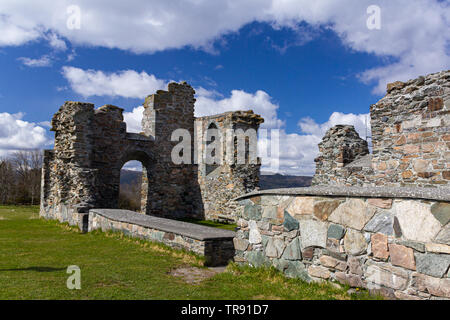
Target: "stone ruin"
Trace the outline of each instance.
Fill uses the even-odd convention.
[[[288,276],[310,281],[330,280],[358,288],[365,288],[393,299],[425,300],[450,299],[450,71],[443,71],[406,82],[397,82],[388,85],[387,95],[371,107],[371,118],[373,153],[369,152],[368,143],[359,137],[353,126],[338,125],[328,131],[319,145],[320,153],[316,159],[316,171],[312,187],[265,190],[249,193],[238,199],[244,209],[238,220],[238,230],[234,239],[235,262],[255,266],[272,266]]]
[[[316,158],[316,173],[313,179],[313,185],[381,186],[414,187],[432,187],[449,186],[450,182],[450,70],[403,82],[398,81],[388,85],[387,95],[370,108],[373,151],[370,155],[366,141],[360,138],[353,126],[345,126],[339,125],[329,129],[319,146],[320,155]]]
[[[450,299],[450,70],[412,80],[389,84],[387,95],[371,107],[372,153],[352,126],[340,125],[329,129],[319,146],[320,152],[317,158],[313,187],[280,189],[258,191],[260,162],[242,164],[205,163],[203,156],[209,142],[208,129],[217,129],[222,137],[229,128],[257,129],[263,119],[252,112],[232,112],[194,119],[194,92],[188,84],[170,83],[168,91],[159,91],[145,100],[143,123],[144,132],[140,134],[127,133],[120,108],[108,105],[95,110],[91,103],[67,102],[53,118],[52,128],[55,132],[55,148],[45,152],[42,185],[41,216],[80,225],[85,232],[98,229],[120,231],[131,236],[162,242],[173,247],[186,249],[206,256],[206,261],[212,265],[224,265],[231,259],[240,264],[275,267],[288,276],[309,281],[331,280],[354,287],[362,287],[395,299]],[[120,170],[128,160],[140,160],[144,168],[142,191],[142,214],[102,208],[114,208],[117,204]],[[174,165],[169,157],[176,142],[170,140],[171,132],[181,127],[194,134],[193,149],[198,164]],[[159,217],[196,217],[237,221],[238,228],[235,232],[198,226]],[[226,158],[235,158],[235,154],[224,154]]]
[[[51,130],[55,132],[54,150],[45,150],[42,175],[41,216],[75,224],[82,225],[81,217],[93,208],[117,208],[119,193],[121,168],[127,161],[136,160],[142,163],[143,170],[141,194],[141,213],[162,217],[175,218],[193,218],[234,221],[235,216],[234,212],[240,208],[232,199],[258,188],[260,163],[237,164],[221,163],[214,165],[206,165],[203,160],[208,128],[215,126],[223,137],[227,129],[257,129],[264,119],[250,111],[237,111],[209,117],[194,118],[195,92],[189,84],[170,83],[167,91],[160,90],[145,99],[141,133],[128,133],[123,118],[123,109],[108,104],[95,110],[93,104],[67,101],[53,117]],[[193,138],[190,143],[192,154],[190,163],[174,164],[171,158],[172,150],[180,141],[171,141],[171,134],[178,129],[186,129]]]

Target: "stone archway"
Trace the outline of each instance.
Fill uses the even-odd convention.
[[[118,180],[116,176],[117,190],[117,208],[118,206],[119,197],[120,189],[120,177],[121,171],[125,164],[130,161],[137,161],[141,163],[142,167],[142,175],[140,195],[141,202],[140,209],[140,213],[147,214],[147,209],[149,206],[149,201],[151,200],[149,196],[149,181],[152,180],[150,176],[152,172],[152,168],[155,161],[149,152],[139,150],[134,150],[126,153],[119,161],[115,169],[116,175],[118,171]]]

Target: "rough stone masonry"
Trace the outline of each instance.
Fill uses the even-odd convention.
[[[234,240],[236,262],[257,267],[274,267],[290,277],[311,281],[335,281],[354,287],[361,287],[392,298],[403,299],[450,299],[450,193],[428,188],[317,186],[319,187],[265,190],[248,194],[238,199],[245,207],[238,221],[239,230]]]
[[[221,115],[194,119],[195,92],[189,84],[183,83],[169,83],[167,91],[159,90],[145,99],[142,123],[143,130],[140,134],[128,133],[123,118],[123,109],[108,104],[95,110],[93,104],[67,101],[52,118],[52,129],[55,133],[54,150],[45,150],[42,174],[41,216],[82,226],[87,226],[87,212],[93,208],[117,208],[120,182],[120,171],[124,164],[131,160],[139,160],[143,166],[141,213],[163,217],[174,218],[184,217],[229,220],[234,221],[235,217],[234,211],[239,210],[239,206],[232,198],[257,189],[259,180],[259,164],[221,164],[208,171],[204,162],[204,150],[201,146],[205,141],[206,131],[213,122],[220,130],[243,128],[257,130],[263,119],[251,111],[241,112],[231,112]],[[178,129],[185,129],[193,138],[189,143],[192,150],[198,150],[200,154],[192,155],[192,160],[197,156],[199,165],[193,162],[186,164],[176,164],[172,161],[171,152],[180,141],[171,141],[172,133]],[[200,148],[194,149],[196,133],[199,137]]]
[[[313,185],[321,185],[334,184],[338,185],[385,186],[408,186],[431,187],[449,186],[450,182],[450,70],[447,70],[404,82],[398,81],[387,85],[387,95],[370,108],[373,151],[370,155],[367,142],[360,138],[352,126],[337,126],[332,128],[327,132],[319,146],[320,153],[316,160],[316,173],[313,180]]]
[[[369,153],[368,143],[359,137],[353,126],[338,125],[328,131],[319,145],[319,154],[316,160],[316,171],[311,188],[295,188],[254,192],[238,198],[245,207],[238,220],[239,230],[234,240],[236,252],[235,262],[257,266],[273,266],[287,275],[309,281],[329,280],[347,284],[352,287],[362,287],[396,299],[450,299],[450,79],[450,70],[404,82],[397,82],[387,85],[387,95],[371,108],[373,154]]]

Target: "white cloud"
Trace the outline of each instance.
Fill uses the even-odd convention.
[[[28,149],[41,149],[51,144],[51,141],[47,135],[48,130],[35,123],[29,122],[22,120],[25,114],[20,112],[15,114],[5,113],[0,113],[0,156],[4,156],[14,151]]]
[[[242,90],[232,90],[230,97],[217,100],[215,96],[208,91],[203,89],[197,93],[197,100],[195,106],[195,114],[197,117],[211,115],[229,111],[246,110],[252,110],[263,117],[265,121],[261,127],[264,128],[278,128],[284,125],[284,121],[277,118],[277,110],[279,106],[273,102],[271,97],[266,92],[259,90],[254,93],[248,93]]]
[[[280,159],[272,159],[268,151],[269,156],[263,159],[263,171],[271,171],[268,167],[271,160],[278,161],[280,173],[298,175],[312,175],[315,170],[314,158],[317,156],[318,150],[317,144],[321,141],[326,131],[331,127],[338,124],[348,124],[353,125],[362,138],[366,138],[366,131],[370,137],[370,119],[368,114],[346,114],[339,112],[333,112],[325,123],[318,123],[310,118],[303,118],[297,123],[302,134],[294,133],[286,133],[284,129],[285,124],[283,120],[279,119],[277,112],[280,106],[275,103],[270,95],[260,89],[254,93],[249,93],[242,90],[232,90],[230,95],[226,97],[214,90],[208,90],[200,86],[196,90],[195,117],[218,114],[229,111],[246,110],[252,109],[256,113],[261,115],[265,120],[260,129],[280,129]],[[64,67],[64,74],[69,81],[73,90],[85,96],[103,95],[142,98],[160,89],[166,89],[167,82],[144,72],[140,73],[130,70],[106,74],[101,71],[90,70],[86,71],[78,68]],[[141,124],[144,107],[139,105],[130,112],[124,112],[124,120],[127,124],[127,131],[139,133],[143,130]],[[259,144],[259,151],[261,155],[263,148],[270,150],[270,136],[266,141],[260,137]],[[152,79],[144,85],[138,83],[144,79]],[[368,124],[366,128],[366,120]]]
[[[75,67],[65,66],[62,70],[63,76],[68,80],[71,87],[75,92],[85,97],[94,96],[119,96],[127,98],[143,98],[149,94],[161,89],[167,88],[167,82],[156,78],[154,75],[150,75],[143,71],[139,73],[133,70],[126,70],[117,72],[107,73],[95,70],[85,70]]]
[[[62,37],[75,45],[84,45],[123,49],[137,53],[151,52],[187,46],[217,52],[212,43],[226,34],[237,31],[243,26],[254,21],[271,23],[275,28],[287,27],[298,31],[301,37],[305,31],[298,27],[300,22],[305,22],[314,28],[327,28],[336,32],[346,46],[354,50],[392,59],[394,63],[368,70],[360,74],[360,79],[367,83],[376,83],[375,93],[384,93],[386,81],[404,80],[448,68],[450,61],[448,53],[450,8],[447,1],[429,0],[378,0],[375,4],[381,6],[381,30],[369,30],[366,25],[368,6],[374,4],[372,0],[323,0],[319,1],[301,0],[228,0],[220,1],[198,0],[150,1],[132,0],[126,1],[112,0],[106,5],[102,2],[79,0],[77,4],[81,11],[81,29],[71,29],[67,27],[67,8],[73,4],[72,0],[53,1],[49,0],[30,1],[26,0],[1,0],[0,5],[0,46],[19,45],[35,40],[44,39],[55,45],[55,39],[47,39],[49,31],[57,37],[56,46],[62,46]],[[286,42],[280,49],[291,46]]]
[[[148,95],[160,90],[166,90],[169,81],[156,78],[153,74],[148,74],[144,71],[140,73],[133,70],[128,70],[108,73],[98,70],[85,70],[78,68],[66,66],[62,70],[63,75],[68,81],[72,90],[85,97],[94,96],[118,96],[128,98],[144,98]],[[229,111],[246,110],[252,110],[256,113],[264,117],[265,121],[262,127],[267,128],[278,128],[284,125],[284,121],[277,118],[277,110],[279,107],[266,92],[259,90],[254,93],[248,93],[242,90],[232,90],[230,96],[225,98],[215,90],[208,90],[202,87],[196,89],[195,117],[203,116],[221,113]],[[135,123],[140,109],[136,108],[130,113],[124,113],[131,124],[129,127],[139,132]]]
[[[131,112],[125,112],[123,113],[124,119],[127,125],[127,132],[139,133],[142,132],[142,124],[141,124],[144,108],[143,106],[139,106],[134,108]]]
[[[59,37],[56,33],[51,33],[45,37],[47,41],[48,41],[50,46],[56,50],[58,50],[65,51],[67,48],[67,46],[64,40]]]
[[[370,119],[368,114],[346,114],[339,112],[333,112],[325,123],[318,123],[310,118],[302,118],[298,123],[301,133],[287,133],[283,128],[285,123],[277,117],[278,105],[271,102],[272,98],[266,93],[262,91],[258,91],[254,94],[238,90],[233,90],[230,97],[224,98],[216,92],[201,88],[197,90],[197,100],[195,106],[195,116],[211,115],[228,111],[253,109],[257,113],[262,115],[266,120],[260,128],[265,129],[280,128],[279,153],[279,158],[275,159],[270,153],[270,130],[267,139],[260,135],[258,143],[259,155],[263,156],[262,171],[277,173],[271,165],[271,161],[278,166],[279,173],[295,175],[313,175],[315,171],[314,159],[318,154],[318,144],[328,129],[337,124],[345,124],[354,125],[356,130],[364,140],[367,131],[370,137]],[[124,119],[127,124],[127,132],[142,132],[141,125],[143,106],[135,107],[131,112],[124,112]],[[366,120],[368,124],[366,129]]]
[[[329,128],[338,124],[343,124],[354,125],[361,138],[365,139],[366,135],[366,119],[370,119],[368,114],[346,114],[334,111],[326,122],[322,123],[318,123],[310,118],[302,118],[298,124],[301,131],[301,134],[294,133],[288,134],[283,130],[280,131],[279,169],[279,173],[294,175],[305,175],[312,176],[315,171],[315,164],[314,160],[318,154],[318,145]],[[262,171],[266,171],[276,173],[270,167],[271,157],[263,159]],[[260,139],[258,146],[261,155],[263,148],[270,148],[270,139]],[[370,137],[370,121],[367,130]]]
[[[371,136],[370,119],[370,114],[354,114],[352,113],[346,114],[339,112],[333,112],[327,122],[320,124],[317,123],[312,119],[308,117],[302,118],[298,123],[298,125],[304,134],[305,133],[310,134],[316,136],[323,137],[328,129],[334,126],[339,124],[344,125],[351,125],[355,126],[355,130],[359,133],[360,137],[364,139]]]
[[[49,55],[44,55],[40,58],[36,59],[25,57],[20,57],[17,59],[23,63],[21,64],[23,64],[29,67],[46,67],[51,66],[52,62],[52,61]]]

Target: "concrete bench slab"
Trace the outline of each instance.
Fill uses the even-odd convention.
[[[206,261],[205,265],[214,266],[224,265],[234,257],[234,247],[233,240],[235,232],[186,222],[146,215],[127,210],[115,209],[90,209],[89,214],[88,231],[92,231],[98,229],[105,231],[109,230],[122,232],[133,237],[143,238],[148,240],[160,242],[175,248],[179,248],[194,252],[205,257]]]

